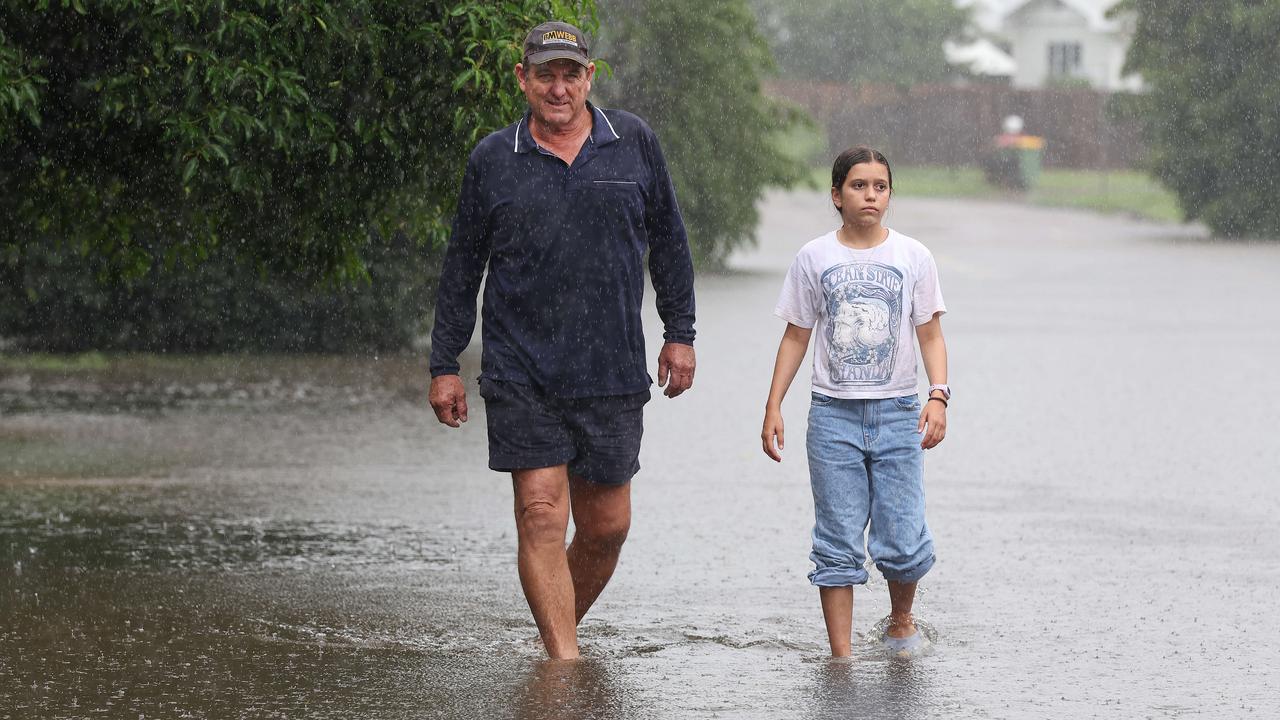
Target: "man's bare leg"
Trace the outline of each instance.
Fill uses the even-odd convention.
[[[554,467],[522,470],[512,472],[515,500],[515,512],[518,540],[518,568],[522,587],[548,655],[554,659],[575,659],[579,656],[574,613],[574,587],[566,554],[565,544],[570,508],[567,466],[562,465]]]
[[[571,479],[571,505],[575,528],[574,536],[567,552],[568,567],[572,578],[575,600],[575,619],[579,623],[606,585],[615,570],[622,546],[628,534],[631,516],[630,483],[618,486],[596,484],[577,477]]]
[[[851,653],[852,613],[853,605],[853,586],[843,586],[841,587],[819,587],[822,608],[832,654],[833,657],[848,657]]]
[[[887,581],[891,603],[890,623],[886,633],[889,637],[898,638],[909,637],[917,631],[913,619],[912,610],[917,583],[912,581],[908,583]]]

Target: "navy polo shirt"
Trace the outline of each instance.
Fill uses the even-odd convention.
[[[571,166],[536,144],[529,129],[529,115],[482,140],[469,157],[438,288],[430,362],[431,376],[459,373],[457,358],[469,342],[475,325],[476,297],[486,268],[482,334],[482,378],[527,384],[553,397],[581,397],[637,393],[649,388],[641,315],[646,251],[665,341],[692,344],[694,337],[694,276],[687,239],[669,174],[655,134],[639,117],[619,110],[602,110],[588,103],[594,121],[590,135]]]

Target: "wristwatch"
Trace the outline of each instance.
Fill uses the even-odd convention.
[[[929,388],[929,395],[935,390],[942,391],[944,400],[949,400],[951,397],[951,392],[949,386],[946,384],[932,384]]]

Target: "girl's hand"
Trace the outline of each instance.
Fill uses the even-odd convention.
[[[917,430],[918,433],[924,433],[921,444],[922,449],[927,450],[937,446],[944,439],[946,431],[946,407],[942,402],[934,401],[926,401],[922,410]]]
[[[781,450],[785,447],[784,434],[784,424],[780,410],[767,410],[765,414],[761,436],[763,450],[765,454],[777,462],[782,461]],[[774,441],[776,436],[776,448]]]

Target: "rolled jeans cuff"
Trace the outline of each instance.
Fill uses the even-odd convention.
[[[861,567],[826,567],[813,569],[808,575],[808,579],[812,585],[820,587],[840,587],[865,584],[868,579],[868,573]]]
[[[931,553],[929,556],[914,566],[903,570],[885,567],[879,564],[876,565],[886,580],[895,582],[906,583],[917,582],[927,574],[935,563],[935,556]]]

